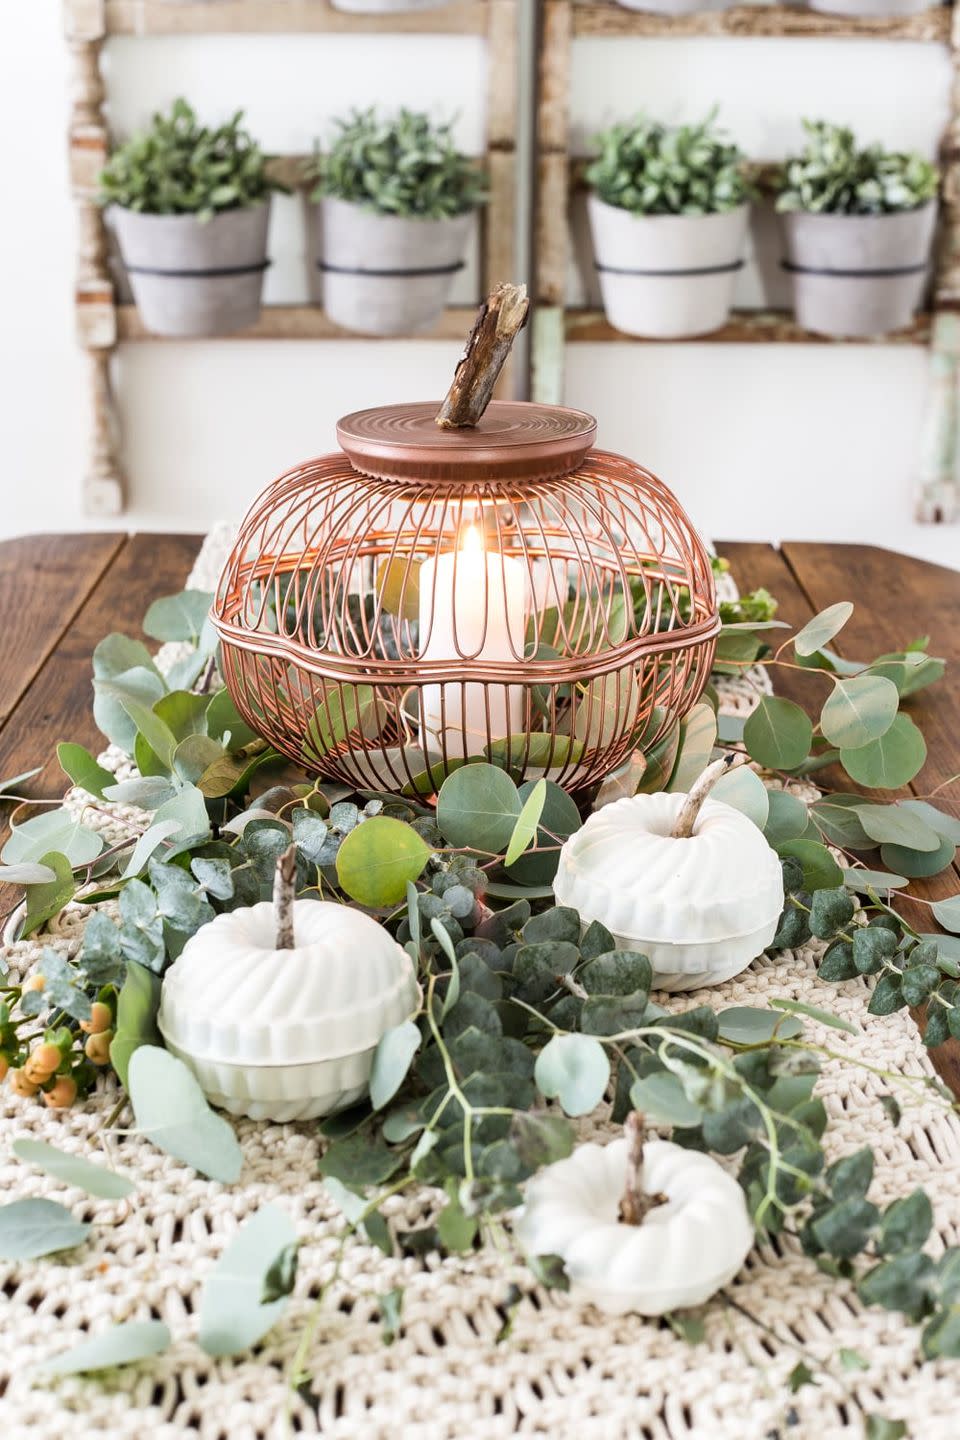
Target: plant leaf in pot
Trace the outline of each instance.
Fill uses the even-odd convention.
[[[817,12],[855,17],[879,18],[905,16],[923,13],[930,8],[928,0],[808,0],[810,8]]]
[[[591,189],[588,211],[604,308],[609,323],[624,333],[655,338],[676,338],[707,333],[722,327],[729,315],[736,276],[742,265],[748,219],[748,191],[740,152],[714,125],[712,115],[700,124],[672,128],[645,118],[613,126],[596,138],[601,150],[586,172]]]
[[[900,329],[910,323],[923,298],[936,219],[939,176],[935,166],[918,154],[886,151],[878,144],[859,149],[852,130],[822,121],[803,121],[809,138],[802,154],[788,159],[783,170],[776,208],[781,212],[786,253],[784,263],[792,275],[797,322],[806,330],[833,336],[874,336]]]
[[[615,0],[623,8],[651,13],[676,16],[698,13],[719,11],[729,9],[735,0]]]
[[[369,14],[390,14],[419,11],[436,8],[444,4],[447,0],[331,0],[332,8],[350,13]]]
[[[203,127],[186,101],[178,98],[167,115],[155,114],[150,128],[134,136],[114,152],[100,176],[100,202],[110,207],[109,216],[143,323],[152,333],[174,337],[226,335],[254,323],[259,314],[267,253],[270,191],[279,187],[267,177],[263,153],[241,125],[242,111],[217,128]]]
[[[333,322],[356,332],[382,335],[413,334],[433,327],[443,311],[456,273],[462,266],[477,207],[484,198],[484,177],[473,161],[456,149],[449,123],[433,123],[427,114],[401,109],[395,117],[381,118],[370,108],[340,120],[332,146],[312,162],[310,173],[317,182],[311,194],[318,225],[317,250],[323,277],[323,305]]]

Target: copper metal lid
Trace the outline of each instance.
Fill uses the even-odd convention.
[[[460,429],[439,428],[436,424],[437,402],[421,402],[364,409],[341,418],[337,427],[338,442],[358,472],[386,479],[417,479],[452,482],[491,479],[541,479],[571,472],[578,467],[596,439],[596,420],[585,412],[529,402],[492,401],[476,426]]]

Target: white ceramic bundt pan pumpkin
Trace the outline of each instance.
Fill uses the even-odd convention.
[[[374,1050],[384,1032],[415,1014],[421,997],[411,958],[374,919],[345,905],[300,899],[291,906],[295,945],[278,950],[275,905],[265,902],[219,915],[191,938],[164,978],[158,1024],[168,1049],[191,1068],[209,1100],[232,1114],[273,1121],[307,1120],[354,1103],[367,1092]]]
[[[640,1224],[626,1224],[619,1215],[627,1177],[629,1141],[623,1137],[603,1146],[591,1142],[581,1145],[567,1158],[548,1167],[525,1186],[524,1205],[514,1223],[515,1234],[526,1255],[560,1255],[570,1280],[572,1297],[591,1302],[608,1314],[636,1313],[654,1316],[704,1303],[739,1271],[755,1239],[741,1186],[712,1157],[657,1139],[643,1145],[639,1180],[648,1196],[660,1192],[667,1201],[650,1209]]]
[[[732,765],[728,758],[709,767],[689,795],[660,793],[623,798],[599,809],[563,846],[553,887],[558,903],[576,908],[585,924],[598,919],[613,933],[618,947],[646,953],[653,967],[655,988],[676,991],[721,983],[745,969],[771,942],[784,905],[781,862],[755,824],[740,811],[706,796],[711,784]],[[675,835],[677,828],[690,830],[687,835]]]

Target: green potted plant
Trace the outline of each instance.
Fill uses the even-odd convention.
[[[729,315],[736,273],[743,263],[750,197],[741,152],[715,125],[713,113],[699,124],[671,127],[645,117],[612,126],[596,138],[601,150],[588,169],[588,211],[604,308],[609,323],[626,334],[656,338],[679,338],[720,329]]]
[[[622,8],[666,15],[684,15],[701,12],[726,10],[734,4],[736,0],[616,0]]]
[[[848,16],[877,17],[905,16],[920,13],[930,8],[930,0],[808,0],[809,7],[819,12]]]
[[[351,13],[374,14],[389,14],[432,9],[444,4],[447,0],[330,0],[334,8]]]
[[[801,155],[788,159],[782,172],[777,208],[782,214],[786,254],[784,265],[792,273],[796,316],[801,327],[831,336],[872,336],[907,326],[922,301],[936,221],[938,170],[919,154],[887,151],[877,144],[859,149],[852,130],[822,121],[803,121],[809,138]]]
[[[175,100],[168,115],[155,114],[150,126],[115,150],[100,175],[101,203],[108,206],[110,219],[145,328],[159,335],[187,337],[225,335],[254,323],[259,313],[265,267],[271,190],[277,188],[266,175],[264,155],[241,125],[242,111],[215,129],[201,125],[189,104],[182,98]]]
[[[379,335],[409,334],[432,327],[443,311],[455,273],[462,267],[475,212],[484,197],[484,178],[475,163],[456,149],[449,123],[434,123],[427,114],[402,109],[394,116],[382,117],[372,108],[339,120],[332,146],[312,162],[311,173],[316,182],[311,194],[319,227],[317,243],[325,309],[332,320],[347,329]]]

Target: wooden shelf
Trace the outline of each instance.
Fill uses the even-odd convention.
[[[566,339],[572,342],[619,342],[625,344],[761,343],[848,344],[925,344],[930,340],[931,318],[930,314],[920,314],[909,328],[895,333],[873,338],[834,338],[816,334],[799,327],[788,312],[739,311],[732,314],[730,320],[722,329],[700,336],[679,340],[640,339],[623,334],[609,325],[601,311],[585,310],[567,310],[564,317]]]
[[[427,10],[381,14],[360,14],[334,8],[327,0],[104,0],[105,32],[110,35],[159,36],[241,33],[252,34],[366,33],[463,34],[486,34],[489,22],[488,0],[459,0]]]
[[[476,314],[476,307],[451,307],[444,311],[439,322],[432,330],[409,336],[372,336],[342,329],[334,324],[319,306],[305,304],[290,306],[264,306],[257,324],[247,329],[221,338],[226,341],[245,340],[352,340],[356,341],[423,340],[465,340]],[[166,337],[157,336],[144,328],[135,305],[123,304],[116,308],[117,340],[134,342],[149,341],[165,342]],[[198,337],[209,343],[218,337]]]
[[[898,17],[879,17],[832,15],[785,5],[738,6],[732,9],[673,16],[626,9],[611,0],[597,3],[575,3],[573,7],[573,34],[579,36],[612,36],[673,37],[696,36],[738,37],[849,38],[939,42],[946,43],[950,37],[952,10],[946,6],[935,7],[914,15]]]

